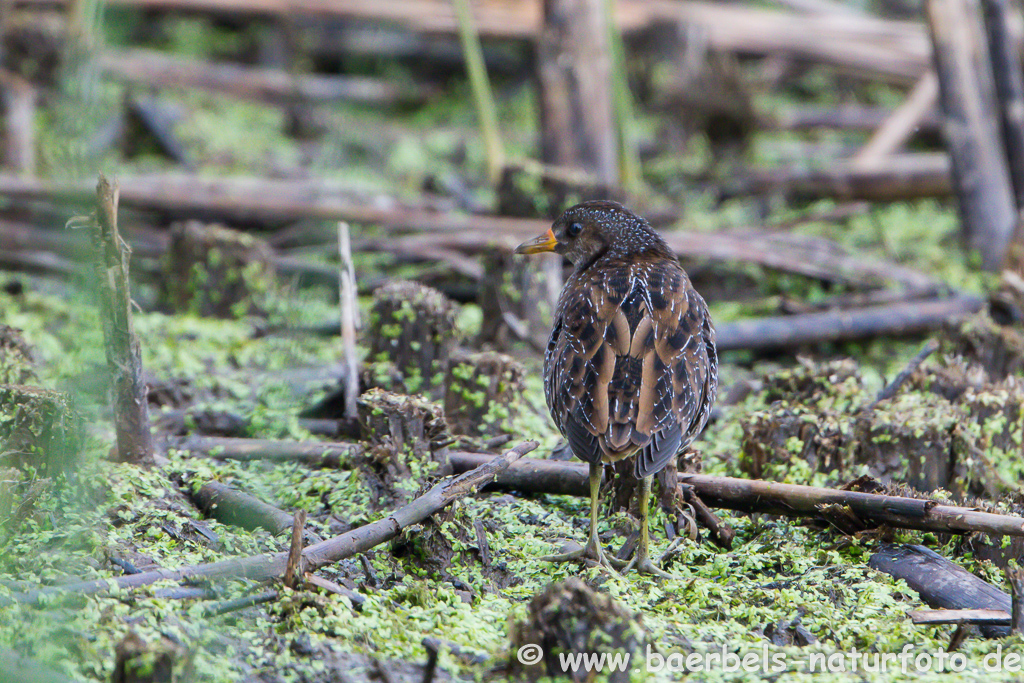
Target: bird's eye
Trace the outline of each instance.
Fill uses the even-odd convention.
[[[568,225],[566,232],[569,237],[575,237],[579,235],[584,227],[579,223],[575,222]]]

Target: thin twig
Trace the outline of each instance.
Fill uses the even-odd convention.
[[[345,362],[348,370],[345,385],[345,410],[344,414],[347,419],[355,419],[357,415],[357,401],[359,390],[359,367],[356,349],[356,331],[359,326],[359,319],[353,260],[352,259],[348,223],[338,222],[338,238],[340,265],[339,279],[340,283],[339,302],[341,317],[341,329]]]
[[[880,402],[894,397],[902,386],[912,375],[923,362],[939,348],[939,341],[933,338],[928,341],[922,348],[907,364],[904,369],[899,372],[894,379],[883,388],[872,402],[865,407],[865,411],[873,410]]]

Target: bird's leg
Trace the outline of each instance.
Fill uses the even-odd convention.
[[[638,500],[641,523],[640,537],[634,558],[624,571],[635,568],[638,573],[654,575],[663,578],[676,578],[657,567],[650,558],[649,551],[649,503],[651,488],[652,476],[642,477]]]
[[[567,553],[545,556],[540,559],[547,561],[558,562],[580,559],[587,559],[595,561],[599,565],[611,569],[611,565],[605,555],[600,543],[597,530],[599,506],[599,496],[602,473],[602,463],[591,463],[590,464],[590,485],[591,503],[590,530],[587,545],[583,548]]]

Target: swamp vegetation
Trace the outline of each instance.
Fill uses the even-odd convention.
[[[516,659],[522,645],[541,642],[573,651],[631,651],[637,670],[609,680],[678,680],[687,674],[642,666],[675,653],[757,655],[755,669],[693,671],[693,680],[812,680],[811,657],[848,653],[962,653],[964,672],[909,671],[923,680],[1017,680],[1020,674],[986,667],[990,653],[1024,653],[1024,634],[986,638],[974,628],[952,648],[956,625],[914,625],[906,612],[929,607],[915,589],[868,564],[882,544],[921,544],[1009,594],[1005,571],[1024,555],[1022,538],[917,531],[869,524],[836,509],[808,518],[714,510],[735,534],[729,548],[714,544],[703,525],[687,538],[686,505],[652,505],[653,552],[675,581],[539,560],[568,541],[584,541],[589,510],[585,497],[493,487],[462,498],[384,543],[295,580],[164,581],[118,589],[115,577],[288,551],[293,520],[304,516],[296,536],[306,547],[385,519],[452,473],[450,453],[500,453],[527,440],[538,442],[527,458],[567,458],[544,402],[536,329],[501,328],[487,289],[528,322],[532,294],[506,257],[507,280],[485,281],[502,258],[441,245],[414,258],[394,245],[416,230],[393,229],[385,221],[349,220],[361,331],[358,417],[340,414],[345,361],[339,337],[337,221],[308,215],[281,222],[239,211],[225,228],[184,207],[157,211],[130,197],[120,212],[121,231],[132,248],[130,285],[156,457],[148,466],[118,460],[98,284],[86,232],[62,226],[93,209],[80,191],[59,200],[4,196],[3,220],[44,229],[59,245],[41,249],[67,269],[11,264],[0,274],[0,681],[395,681],[536,679],[550,660],[528,668]],[[839,488],[848,485],[1014,515],[1023,513],[1024,359],[1023,296],[961,246],[957,202],[946,195],[877,202],[790,197],[784,192],[731,196],[724,190],[748,168],[798,163],[820,168],[864,143],[868,133],[839,126],[790,131],[752,121],[801,108],[899,107],[907,84],[862,79],[825,64],[799,64],[772,78],[770,61],[715,54],[703,76],[728,86],[739,79],[741,109],[699,113],[679,103],[679,64],[651,49],[651,32],[626,40],[627,74],[636,100],[629,120],[641,177],[626,199],[667,234],[768,233],[922,274],[938,288],[984,299],[979,312],[911,333],[722,351],[720,400],[708,427],[677,467],[686,472]],[[412,57],[323,49],[315,23],[149,10],[119,2],[94,20],[93,36],[109,54],[143,48],[178,58],[262,63],[287,44],[287,70],[364,76],[408,95],[382,103],[267,101],[177,85],[139,84],[77,57],[64,62],[36,112],[36,177],[64,188],[94,180],[97,171],[128,179],[183,169],[204,179],[245,176],[341,187],[365,209],[478,215],[512,197],[531,201],[517,216],[549,218],[588,190],[576,184],[558,191],[526,172],[501,193],[491,184],[472,91],[453,36],[418,42]],[[682,257],[718,326],[755,318],[833,310],[876,290],[847,273],[817,277],[750,259]],[[529,51],[513,39],[485,40],[504,152],[514,161],[537,157],[538,104]],[[354,445],[321,457],[225,456],[226,445],[199,448],[191,437]],[[636,519],[619,495],[610,497],[599,529],[612,553],[635,541]],[[226,520],[213,493],[227,488],[272,506],[260,522]],[[905,677],[852,666],[849,660],[827,675],[843,682]],[[936,347],[886,399],[877,396],[929,341]],[[89,593],[60,586],[111,579],[109,590]],[[908,142],[916,150],[938,144],[926,131]],[[723,140],[715,120],[743,126]]]

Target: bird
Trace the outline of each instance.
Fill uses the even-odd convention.
[[[718,365],[714,328],[704,299],[698,294],[670,247],[648,222],[619,203],[607,200],[591,200],[566,209],[547,232],[516,247],[515,254],[554,252],[567,258],[573,266],[558,299],[544,361],[544,388],[548,410],[575,457],[588,463],[591,505],[589,539],[584,549],[543,558],[554,561],[590,559],[613,571],[613,564],[605,555],[597,535],[600,484],[604,464],[631,458],[639,489],[640,535],[635,555],[624,569],[669,578],[650,558],[648,520],[652,478],[680,453],[705,427],[717,393]]]

